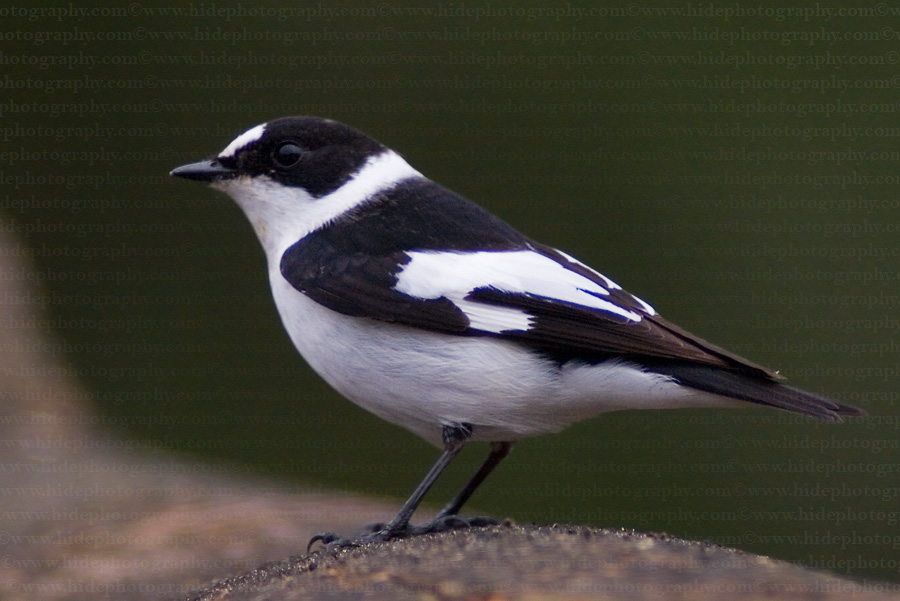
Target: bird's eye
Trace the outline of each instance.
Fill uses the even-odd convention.
[[[279,167],[286,168],[291,167],[299,161],[303,151],[297,144],[291,142],[287,142],[278,146],[272,154],[272,158]]]

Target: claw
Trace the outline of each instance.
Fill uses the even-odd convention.
[[[356,547],[373,542],[383,542],[403,537],[412,534],[412,530],[408,528],[392,531],[385,528],[383,524],[369,524],[361,528],[353,538],[344,537],[334,533],[323,533],[316,535],[310,539],[307,548],[307,555],[315,543],[320,542],[325,545],[325,554],[329,553],[334,550],[349,547]],[[376,526],[379,529],[373,531]]]
[[[310,540],[307,547],[307,554],[309,554],[312,547],[315,543],[320,542],[324,544],[327,551],[338,547],[355,546],[355,541],[332,532],[328,532],[315,535]]]

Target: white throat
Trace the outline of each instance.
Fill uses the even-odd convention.
[[[266,253],[270,266],[279,264],[281,256],[286,249],[310,233],[319,229],[351,209],[365,202],[380,192],[390,188],[407,179],[424,177],[395,152],[388,150],[369,159],[354,176],[335,191],[323,197],[315,198],[302,188],[285,186],[267,176],[242,177],[214,182],[213,187],[226,193],[240,206],[251,223]]]

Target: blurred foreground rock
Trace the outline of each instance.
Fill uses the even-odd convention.
[[[330,529],[355,530],[361,522],[382,520],[394,510],[393,505],[289,487],[250,476],[233,474],[216,465],[204,465],[167,453],[154,452],[103,428],[89,398],[60,359],[45,317],[34,312],[40,300],[32,267],[18,258],[27,255],[15,240],[0,232],[0,493],[0,599],[37,601],[87,599],[145,600],[181,598],[211,580],[250,570],[262,563],[298,553],[313,534]]]
[[[396,506],[294,488],[144,448],[105,429],[67,366],[62,363],[47,324],[33,309],[40,304],[33,269],[17,258],[26,255],[16,242],[0,231],[0,428],[0,597],[5,601],[197,599],[764,599],[888,599],[892,596],[825,574],[718,547],[659,537],[580,528],[500,527],[453,532],[266,564],[301,552],[311,535],[326,530],[353,532],[360,524],[389,518]],[[207,583],[245,573],[215,585]]]

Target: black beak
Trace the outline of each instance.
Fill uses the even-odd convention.
[[[178,167],[170,172],[170,175],[198,181],[212,182],[212,181],[232,178],[236,175],[236,171],[224,166],[216,159],[198,162]]]

